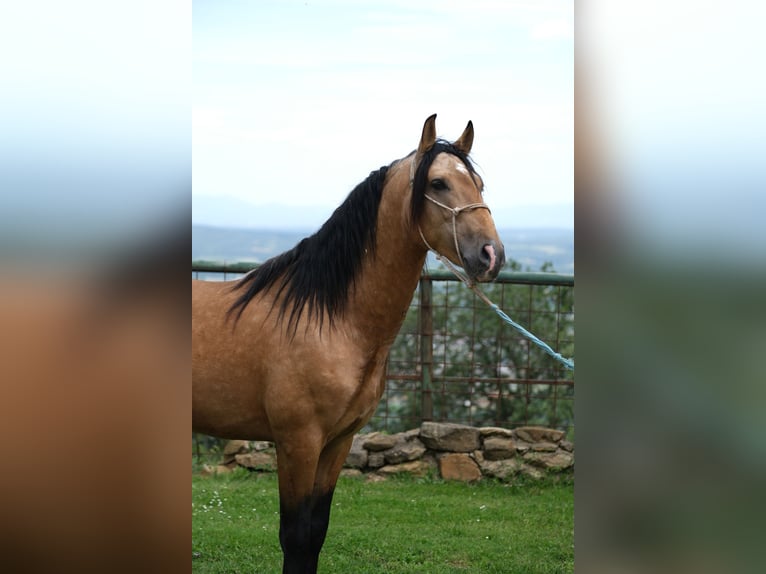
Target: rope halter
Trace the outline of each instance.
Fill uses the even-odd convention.
[[[436,200],[427,194],[424,194],[424,197],[436,205],[450,212],[452,216],[452,227],[454,244],[459,262],[461,267],[465,268],[459,246],[457,231],[457,217],[463,212],[481,208],[486,209],[491,212],[488,206],[484,203],[473,203],[458,207],[450,207]],[[446,259],[429,244],[425,237],[419,223],[418,228],[420,236],[427,248],[435,253],[438,259],[443,261]]]

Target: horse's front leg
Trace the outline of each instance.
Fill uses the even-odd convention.
[[[289,440],[276,442],[277,450],[280,502],[280,528],[279,537],[283,555],[283,574],[312,574],[316,572],[317,558],[314,554],[312,540],[312,513],[315,502],[313,493],[317,467],[322,447],[317,433],[293,433]]]
[[[289,442],[277,443],[280,501],[280,543],[284,554],[283,574],[313,574],[317,572],[318,558],[326,536],[335,486],[342,467],[350,449],[353,436],[332,441],[320,451],[319,434],[295,434]]]
[[[329,524],[333,496],[338,477],[351,447],[353,435],[343,438],[337,439],[326,446],[322,452],[319,460],[313,494],[313,504],[311,518],[311,538],[310,542],[312,555],[317,560],[325,539]],[[316,561],[314,567],[316,572]]]

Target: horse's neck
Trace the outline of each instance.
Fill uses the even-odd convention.
[[[403,166],[391,175],[382,196],[378,216],[375,253],[365,259],[362,272],[357,279],[350,317],[362,334],[374,344],[387,345],[392,342],[403,322],[419,280],[427,252],[425,246],[417,240],[417,233],[408,225],[409,209],[409,169]]]

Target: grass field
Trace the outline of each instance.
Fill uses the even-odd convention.
[[[489,482],[473,485],[435,480],[393,479],[378,483],[366,483],[362,480],[341,478],[335,494],[328,536],[320,557],[319,572],[324,574],[371,573],[501,573],[548,574],[574,572],[574,501],[572,481],[527,482],[511,485]],[[215,477],[192,476],[192,571],[197,574],[220,573],[277,573],[281,571],[281,553],[278,540],[279,525],[276,475],[258,475],[239,470],[231,475]]]

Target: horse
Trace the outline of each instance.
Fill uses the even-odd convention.
[[[471,281],[494,281],[505,261],[504,248],[487,205],[482,200],[484,184],[469,158],[475,133],[471,121],[454,143],[436,137],[435,114],[426,119],[416,151],[373,172],[355,188],[316,233],[237,280],[225,282],[192,281],[192,430],[222,438],[272,441],[276,447],[280,511],[279,541],[283,554],[283,574],[315,573],[329,523],[331,503],[336,483],[354,436],[373,415],[384,390],[387,355],[408,309],[429,249],[462,268]]]

